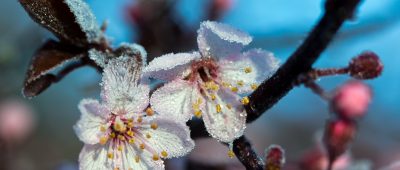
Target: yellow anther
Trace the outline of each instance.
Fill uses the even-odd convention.
[[[133,126],[133,122],[128,122],[127,125],[127,127],[132,128]]]
[[[145,144],[141,143],[143,144],[139,144],[141,145],[139,146],[141,150],[144,150],[145,148]]]
[[[106,132],[106,127],[102,125],[101,127],[100,125],[100,131],[102,132]]]
[[[216,108],[217,113],[219,113],[223,110],[222,109],[220,104],[218,104],[217,103]]]
[[[232,107],[232,105],[230,104],[226,104],[226,107],[229,109],[233,108]]]
[[[118,139],[122,141],[126,140],[124,139],[126,138],[122,135],[118,135]]]
[[[200,118],[202,116],[202,112],[199,110],[198,110],[194,112],[194,115],[198,118]]]
[[[211,99],[214,100],[216,99],[216,96],[213,94],[211,94]]]
[[[108,137],[106,136],[104,136],[100,138],[99,143],[102,145],[106,144],[108,140]]]
[[[146,109],[146,113],[149,117],[150,116],[154,115],[154,110],[152,108],[148,108]]]
[[[232,151],[234,150],[229,150],[228,153],[228,157],[233,158],[235,155],[236,154]]]
[[[114,129],[115,130],[119,132],[123,132],[122,133],[126,131],[126,127],[123,123],[117,122],[116,122],[113,127]]]
[[[238,92],[238,88],[236,87],[232,87],[231,90],[233,92]]]
[[[126,134],[132,137],[133,135],[134,137],[134,132],[130,130],[126,132]]]
[[[213,84],[211,87],[212,90],[217,91],[219,90],[219,86],[217,84]]]
[[[118,151],[122,151],[123,148],[122,145],[119,145],[117,148]]]
[[[116,136],[117,135],[113,132],[109,135],[111,138],[115,138]]]
[[[159,160],[159,156],[155,154],[154,154],[152,158],[154,161],[158,161]]]
[[[139,156],[135,156],[135,161],[137,164],[140,160]]]
[[[151,136],[148,132],[146,135],[146,138],[151,138]]]
[[[228,87],[232,86],[230,84],[226,82],[222,82],[222,86],[227,88]]]
[[[245,105],[249,104],[250,101],[248,97],[243,97],[241,101],[242,104]]]
[[[192,105],[193,110],[198,110],[199,108],[199,104],[195,103]]]
[[[201,104],[202,103],[202,99],[200,98],[198,98],[197,103],[197,104]]]
[[[167,158],[168,154],[166,151],[162,151],[161,154],[161,156],[165,158],[166,156]]]
[[[141,123],[143,120],[141,116],[139,116],[137,120],[138,123]]]
[[[156,130],[158,128],[158,124],[154,122],[149,126],[154,130]]]
[[[121,170],[119,169],[121,168],[118,167],[114,168],[114,170]]]
[[[253,90],[257,89],[258,85],[256,84],[251,84],[251,89]]]
[[[237,82],[238,87],[239,86],[243,86],[244,85],[244,81],[240,80]]]
[[[135,141],[133,138],[129,139],[128,143],[129,142],[131,144],[135,143]]]
[[[109,159],[113,159],[114,157],[113,153],[108,153],[107,156]]]
[[[133,120],[134,119],[130,118],[129,117],[128,122],[133,122]]]
[[[246,67],[244,70],[245,73],[251,73],[252,72],[252,68],[250,67]]]

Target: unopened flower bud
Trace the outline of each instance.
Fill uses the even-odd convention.
[[[272,145],[268,147],[265,152],[266,157],[265,164],[265,170],[280,170],[283,166],[285,162],[285,154],[283,148],[278,145]]]
[[[344,118],[351,119],[363,116],[365,113],[371,100],[372,95],[371,90],[368,86],[363,83],[359,81],[350,81],[345,84],[337,89],[335,93],[331,103],[331,107],[335,113]]]
[[[378,56],[374,53],[369,51],[365,52],[364,52],[351,60],[349,64],[349,72],[351,76],[357,79],[370,79],[375,78],[381,74],[383,70],[383,65],[381,61]]]
[[[342,119],[344,120],[338,120],[328,121],[325,130],[323,141],[328,153],[328,157],[330,162],[334,161],[348,149],[348,146],[353,139],[356,132],[356,126],[354,122],[346,120]]]

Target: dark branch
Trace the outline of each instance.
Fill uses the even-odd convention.
[[[271,78],[265,81],[249,96],[251,102],[245,107],[248,114],[247,122],[251,122],[255,120],[276,103],[294,87],[293,83],[298,77],[298,76],[311,70],[313,64],[318,58],[322,52],[332,40],[335,35],[345,20],[352,17],[355,9],[360,0],[327,0],[325,7],[325,13],[318,23],[303,43],[277,71]]]
[[[248,140],[243,136],[234,141],[233,146],[233,150],[236,156],[241,163],[249,170],[249,169],[254,170],[262,170],[264,166],[264,162],[257,154],[252,147],[252,146]]]

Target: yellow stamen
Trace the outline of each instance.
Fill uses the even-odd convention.
[[[241,101],[242,104],[245,105],[249,104],[250,101],[248,97],[243,97]]]
[[[251,73],[252,72],[252,68],[250,67],[246,67],[244,70],[245,73]]]
[[[164,156],[164,158],[168,156],[168,153],[166,151],[162,151],[161,154],[163,158]]]
[[[202,116],[202,112],[200,110],[196,110],[198,111],[195,111],[194,115],[198,118],[200,118]]]
[[[243,86],[244,85],[244,81],[240,80],[237,82],[238,87],[239,86]]]
[[[232,87],[231,90],[233,92],[238,92],[238,88],[236,87]]]
[[[122,141],[126,140],[124,139],[126,138],[122,135],[118,135],[118,139]]]
[[[130,140],[129,138],[129,143],[132,144],[136,141],[132,138]]]
[[[232,151],[234,150],[229,150],[228,153],[228,157],[233,158],[235,155],[236,154]]]
[[[232,106],[231,104],[227,104],[226,106],[229,110],[230,108],[231,110]]]
[[[145,149],[145,145],[143,144],[144,143],[140,144],[140,149],[143,150]]]
[[[106,132],[106,127],[102,125],[101,127],[100,125],[100,131],[102,132]]]
[[[118,167],[114,168],[114,170],[121,170],[119,169],[121,168]]]
[[[134,137],[134,132],[130,130],[126,132],[126,134],[132,137],[133,135]]]
[[[114,157],[113,153],[108,153],[107,156],[109,159],[113,159]]]
[[[216,99],[216,96],[213,94],[211,94],[211,99],[214,100]]]
[[[118,146],[117,149],[118,151],[122,151],[123,148],[122,145]]]
[[[199,104],[195,103],[192,105],[193,110],[198,110],[199,108]]]
[[[200,98],[198,98],[197,103],[200,104],[202,103],[202,99]]]
[[[227,88],[228,87],[232,86],[230,84],[226,82],[222,82],[222,86]]]
[[[147,138],[151,138],[151,136],[148,132],[146,135]]]
[[[155,154],[153,156],[153,160],[156,161],[160,160],[159,159],[159,156]]]
[[[128,128],[132,128],[133,126],[133,122],[128,122],[127,125]]]
[[[148,108],[146,109],[146,113],[149,117],[150,116],[154,115],[154,110],[152,108]]]
[[[102,138],[101,136],[99,143],[102,145],[106,144],[108,140],[108,137],[107,136],[103,136]]]
[[[217,103],[216,108],[217,113],[219,113],[223,110],[222,109],[220,104],[218,104]]]
[[[151,124],[151,128],[154,130],[156,130],[158,128],[158,124],[154,122]]]
[[[135,156],[135,161],[137,164],[140,160],[139,156]]]
[[[142,117],[140,117],[142,116],[138,117],[137,122],[140,123],[143,121]]]
[[[109,135],[111,138],[115,138],[116,136],[117,135],[113,132]]]
[[[257,89],[258,85],[256,84],[251,84],[251,89],[253,90]]]

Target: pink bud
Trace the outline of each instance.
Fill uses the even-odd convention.
[[[283,148],[278,145],[272,145],[265,151],[266,156],[265,165],[265,170],[273,170],[280,169],[282,168],[284,163],[285,163],[285,154]]]
[[[375,53],[368,51],[367,51],[352,59],[349,65],[349,71],[351,76],[357,79],[370,79],[374,78],[378,76],[382,73],[383,69],[383,65],[379,58]]]
[[[331,106],[334,112],[335,112],[340,116],[350,119],[363,116],[365,113],[371,100],[372,95],[369,87],[361,82],[357,81],[350,81],[345,84],[337,89],[335,94],[331,103]]]
[[[21,142],[31,133],[34,126],[34,120],[33,116],[32,111],[26,104],[20,101],[14,100],[16,101],[5,101],[0,104],[0,140],[8,142]]]
[[[232,0],[214,0],[213,2],[217,9],[221,11],[225,11],[229,9],[232,5]]]
[[[323,141],[327,150],[329,159],[331,162],[335,161],[337,157],[344,153],[348,148],[348,146],[353,139],[356,132],[356,126],[354,122],[346,120],[334,120],[332,121],[328,121],[325,130]]]

